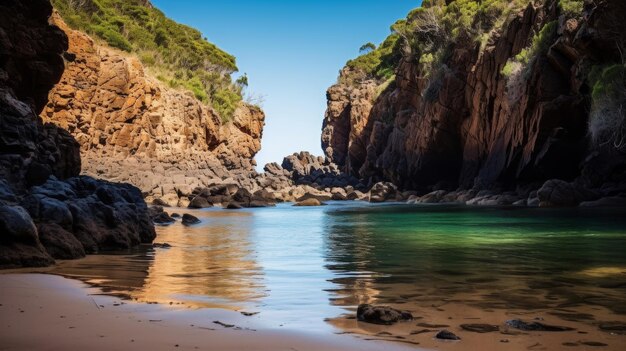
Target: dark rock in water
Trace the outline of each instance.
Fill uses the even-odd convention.
[[[173,218],[180,218],[181,216],[180,214],[176,213],[172,213],[170,216]]]
[[[150,216],[155,224],[164,225],[169,225],[173,223],[175,223],[175,219],[170,216],[165,212],[161,206],[153,206],[149,208],[149,212]]]
[[[557,179],[553,179],[544,183],[537,193],[539,199],[542,207],[553,206],[577,206],[582,202],[597,200],[599,196],[596,192],[589,190],[578,184],[574,183],[570,183]]]
[[[201,222],[198,218],[192,215],[184,213],[182,217],[182,224],[188,226],[197,224]]]
[[[189,208],[193,208],[198,209],[212,207],[212,205],[206,198],[199,195],[198,195],[191,200],[188,206]]]
[[[369,202],[382,202],[396,199],[397,188],[394,184],[387,182],[379,182],[374,185],[370,190],[369,197]]]
[[[153,243],[153,247],[156,248],[171,248],[172,246],[168,243]]]
[[[570,331],[575,330],[574,328],[559,326],[548,325],[540,322],[525,322],[521,320],[509,320],[504,323],[508,326],[517,329],[525,331],[544,331],[557,332]]]
[[[442,330],[435,335],[435,338],[443,340],[461,340],[461,338],[453,333],[447,330]]]
[[[626,197],[620,196],[613,196],[611,197],[604,197],[594,201],[587,201],[580,203],[579,207],[626,207]]]
[[[574,342],[563,342],[562,345],[565,346],[570,347],[574,347],[579,346],[579,344]]]
[[[412,320],[413,316],[410,312],[397,310],[387,306],[373,306],[369,304],[362,304],[358,306],[357,313],[357,319],[364,322],[376,324],[390,325],[400,321]]]
[[[615,334],[626,335],[626,323],[622,322],[604,322],[599,324],[599,329],[605,331],[610,332]]]
[[[481,333],[485,333],[499,331],[499,326],[495,325],[485,324],[461,324],[460,327],[464,330],[472,332]]]
[[[72,233],[55,223],[42,223],[42,224],[37,225],[40,241],[48,253],[55,259],[74,259],[84,257],[85,253],[84,249],[81,243]]]
[[[242,209],[242,207],[239,203],[235,202],[229,202],[226,206],[225,208],[228,209]]]
[[[317,199],[315,198],[309,198],[301,201],[300,201],[293,205],[294,206],[302,206],[307,207],[316,206],[320,206],[325,205]]]

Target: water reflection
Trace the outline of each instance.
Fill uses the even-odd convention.
[[[318,208],[296,208],[286,204],[271,208],[234,211],[214,210],[192,211],[204,223],[186,228],[179,223],[158,229],[157,242],[168,242],[171,249],[146,247],[129,254],[91,256],[83,260],[65,262],[55,268],[57,273],[75,276],[101,287],[108,293],[124,295],[145,302],[178,303],[199,307],[220,307],[234,309],[255,309],[278,325],[301,326],[309,330],[325,323],[323,319],[337,317],[361,303],[379,303],[399,305],[410,309],[437,306],[447,303],[456,303],[486,311],[495,309],[552,310],[559,308],[577,309],[600,305],[615,313],[626,313],[626,218],[624,211],[530,210],[483,209],[460,207],[415,207],[394,205],[336,204]]]
[[[172,245],[168,248],[142,248],[130,255],[102,255],[90,256],[84,260],[63,262],[56,271],[62,274],[76,276],[103,288],[108,292],[126,295],[134,299],[145,302],[172,303],[182,302],[189,306],[202,307],[241,308],[265,296],[263,281],[263,271],[256,261],[256,254],[250,241],[254,219],[250,212],[198,211],[193,213],[204,222],[197,226],[186,227],[178,223],[168,227],[157,227],[157,242]]]
[[[409,303],[420,306],[431,306],[453,301],[485,309],[545,309],[595,305],[604,307],[616,313],[626,313],[626,238],[626,221],[621,210],[583,211],[571,210],[522,210],[482,209],[459,207],[445,207],[417,208],[405,206],[352,209],[329,212],[325,243],[327,255],[325,267],[333,272],[332,282],[338,285],[330,299],[331,303],[346,306],[354,306],[360,303],[402,304]]]

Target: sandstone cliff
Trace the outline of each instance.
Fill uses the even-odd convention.
[[[350,84],[344,80],[328,89],[328,105],[322,131],[322,147],[329,158],[347,172],[372,181],[389,180],[405,188],[418,190],[423,193],[437,189],[515,190],[523,197],[549,179],[576,180],[581,187],[604,188],[606,194],[620,193],[625,189],[617,184],[624,183],[624,151],[612,146],[593,146],[588,135],[591,104],[590,68],[615,63],[621,64],[620,45],[626,34],[625,23],[618,19],[626,14],[626,4],[620,1],[586,2],[583,13],[576,15],[562,13],[558,0],[529,3],[500,26],[485,35],[489,38],[483,43],[461,35],[445,49],[447,53],[432,73],[426,71],[419,57],[404,55],[395,68],[395,78],[387,88],[373,78]],[[555,33],[540,39],[547,41],[546,51],[539,51],[523,70],[505,72],[509,63],[536,41],[542,29],[555,26]],[[350,68],[346,67],[341,76],[350,74]]]
[[[151,76],[144,68],[138,59],[129,54],[96,42],[86,34],[70,29],[56,13],[51,20],[67,34],[69,41],[66,69],[59,83],[50,91],[49,100],[41,116],[47,122],[53,123],[69,131],[80,144],[83,173],[114,181],[128,182],[139,187],[148,200],[159,199],[171,205],[186,205],[186,198],[195,187],[230,178],[252,171],[255,164],[254,156],[260,149],[265,116],[259,108],[242,103],[237,108],[231,121],[223,123],[216,112],[195,98],[191,93],[170,88]]]
[[[38,116],[47,101],[48,92],[61,76],[64,68],[63,54],[68,44],[66,36],[59,28],[48,23],[52,8],[48,0],[0,2],[0,267],[52,264],[54,258],[76,258],[99,250],[115,248],[128,248],[138,244],[151,242],[156,235],[145,204],[138,189],[126,184],[115,184],[78,176],[80,171],[79,145],[67,131],[52,124],[45,124]]]

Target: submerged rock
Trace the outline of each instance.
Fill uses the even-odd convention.
[[[319,200],[315,198],[307,198],[307,199],[300,201],[294,204],[293,206],[302,206],[306,207],[315,206],[320,206],[325,205]]]
[[[499,326],[495,325],[485,324],[461,324],[460,327],[464,330],[479,333],[485,333],[499,331]]]
[[[525,331],[544,331],[557,332],[570,331],[575,330],[574,328],[559,326],[550,325],[539,322],[526,322],[521,320],[515,319],[517,320],[509,320],[505,322],[506,325],[513,328]]]
[[[185,213],[182,217],[182,224],[188,226],[197,224],[201,222],[198,218],[192,215]]]
[[[386,306],[375,306],[368,304],[362,304],[358,306],[357,313],[357,318],[359,321],[376,324],[390,325],[400,321],[412,320],[413,318],[412,314],[407,311],[402,311]]]

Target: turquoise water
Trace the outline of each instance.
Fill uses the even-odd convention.
[[[168,227],[159,227],[156,242],[168,242],[172,248],[141,248],[131,253],[92,256],[84,260],[63,262],[56,270],[60,273],[78,277],[102,287],[109,293],[120,294],[140,301],[173,302],[195,307],[214,307],[260,312],[270,324],[312,329],[327,328],[326,320],[353,311],[356,305],[366,302],[410,306],[430,306],[451,301],[490,311],[497,309],[533,310],[603,308],[617,315],[626,314],[626,211],[619,209],[513,209],[385,204],[374,205],[360,202],[335,202],[323,207],[293,207],[285,203],[276,207],[233,211],[214,209],[191,212],[203,221],[199,226],[185,227],[178,223]]]

